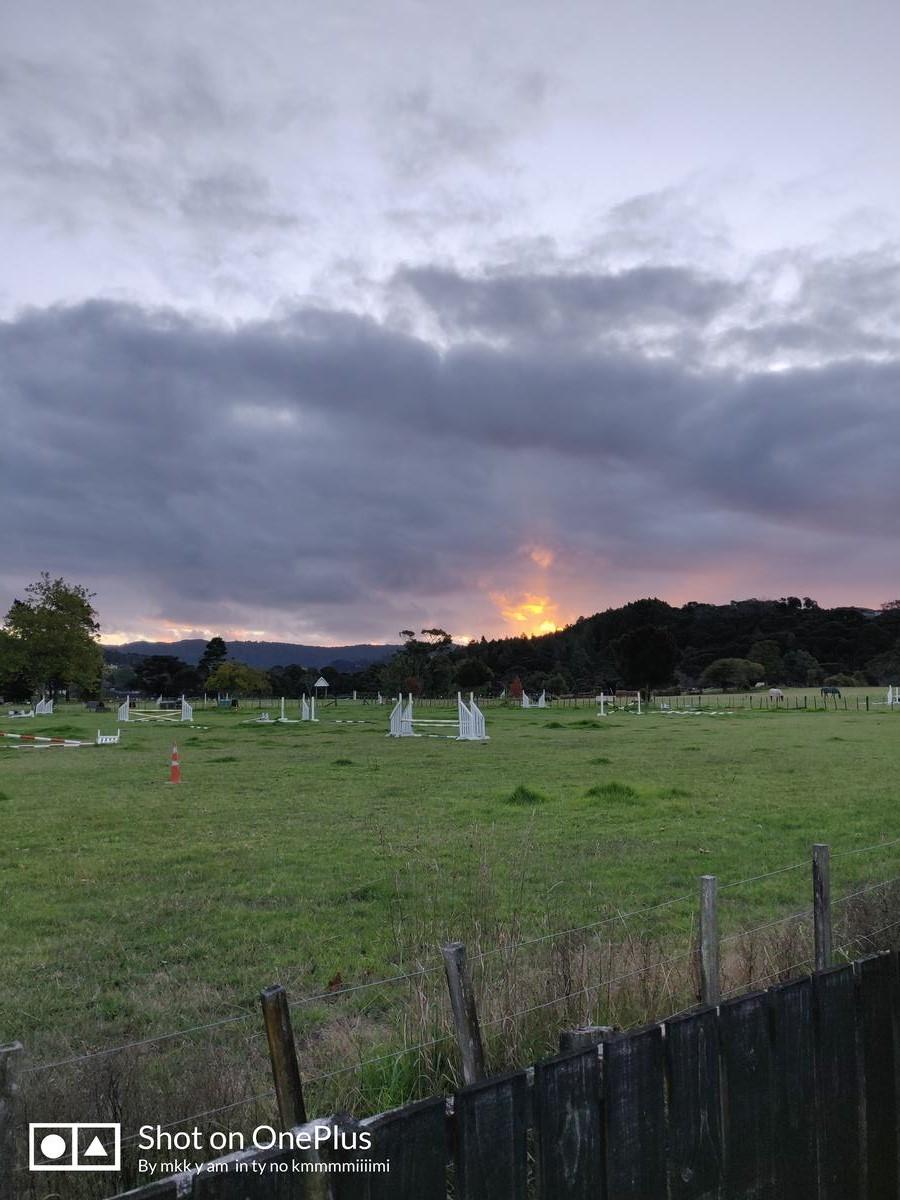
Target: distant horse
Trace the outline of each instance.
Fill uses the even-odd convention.
[[[778,688],[770,688],[768,694],[770,699],[777,701],[780,701],[784,699],[784,694],[782,690]]]
[[[835,686],[822,686],[820,689],[820,693],[823,697],[832,696],[839,698],[841,698],[841,692],[839,687]]]

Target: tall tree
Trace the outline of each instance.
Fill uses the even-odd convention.
[[[611,642],[610,646],[616,666],[628,686],[646,689],[648,696],[651,688],[668,683],[672,678],[678,655],[676,643],[668,629],[657,626],[641,626],[630,631]]]
[[[94,596],[81,585],[67,583],[63,578],[52,579],[45,571],[38,581],[28,586],[25,600],[15,599],[7,614],[4,629],[11,648],[10,658],[16,664],[20,677],[35,691],[54,693],[75,687],[85,694],[99,693],[103,665],[102,652],[97,639],[100,627],[92,601]]]
[[[203,654],[198,663],[198,670],[204,680],[222,664],[226,661],[228,654],[226,643],[220,636],[214,636],[206,645]]]
[[[200,677],[197,670],[175,656],[169,655],[151,655],[142,658],[134,669],[134,674],[140,689],[149,695],[160,694],[169,698],[174,698],[181,694],[194,695],[200,690]]]

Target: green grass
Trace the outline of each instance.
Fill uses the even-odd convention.
[[[552,714],[486,707],[489,742],[482,745],[437,738],[392,740],[385,737],[388,711],[347,705],[322,710],[319,725],[244,725],[256,712],[195,711],[206,730],[127,724],[119,747],[36,751],[0,746],[0,868],[3,884],[0,933],[4,950],[0,1040],[23,1039],[37,1058],[61,1046],[100,1045],[211,1019],[249,1007],[262,986],[279,979],[294,996],[323,991],[337,977],[348,983],[394,974],[416,961],[434,961],[436,943],[470,932],[516,928],[522,937],[652,905],[695,888],[698,875],[714,872],[723,884],[806,859],[811,841],[828,841],[837,853],[896,836],[896,751],[900,712],[743,711],[731,716],[626,715],[598,721],[589,709],[554,709]],[[724,931],[805,905],[808,872],[797,871],[724,893],[721,918]],[[15,732],[92,736],[116,722],[71,707],[56,717],[0,725]],[[838,894],[857,881],[897,874],[897,849],[835,860],[834,889]],[[647,928],[662,938],[688,931],[690,908],[675,906],[648,918]],[[166,784],[173,735],[182,750],[182,785]],[[341,726],[330,721],[363,716],[371,723]]]

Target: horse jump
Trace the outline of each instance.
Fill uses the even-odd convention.
[[[177,721],[188,722],[193,721],[193,707],[182,695],[181,700],[180,717],[176,710],[145,709],[130,708],[130,696],[126,696],[126,700],[120,705],[117,711],[117,720],[126,723],[133,719],[139,722],[143,721],[172,723]]]
[[[629,691],[617,690],[613,695],[602,693],[596,697],[599,708],[598,716],[606,716],[606,705],[610,704],[617,708],[620,702],[624,705],[637,702],[637,714],[641,716],[641,691]]]
[[[413,725],[448,727],[455,727],[458,731],[454,740],[489,740],[486,732],[484,715],[476,704],[472,692],[468,704],[463,700],[460,692],[457,697],[458,711],[456,720],[450,719],[435,719],[415,718],[413,712],[413,699],[410,692],[405,703],[401,693],[395,706],[391,713],[389,735],[393,737],[414,737],[423,735],[415,732]],[[424,735],[453,737],[453,733]]]

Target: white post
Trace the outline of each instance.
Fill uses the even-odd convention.
[[[638,715],[641,715],[641,693],[638,689],[637,697],[637,701]]]
[[[606,716],[605,707],[606,697],[604,693],[601,693],[598,698],[600,707],[600,711],[598,715],[602,717]]]

